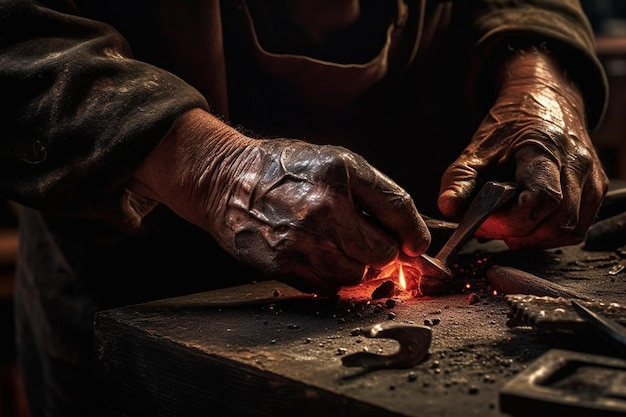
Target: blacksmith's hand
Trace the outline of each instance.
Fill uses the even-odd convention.
[[[393,260],[401,252],[410,257],[419,256],[430,244],[430,234],[408,193],[358,155],[342,147],[316,145],[293,139],[255,139],[244,135],[203,110],[196,109],[188,112],[179,118],[167,135],[135,173],[133,191],[167,205],[181,217],[209,232],[225,250],[242,262],[252,266],[268,276],[285,282],[303,291],[324,294],[335,294],[341,287],[358,284],[362,280],[366,266],[381,266]]]
[[[586,128],[584,106],[581,94],[574,85],[567,80],[552,57],[544,52],[532,51],[517,54],[507,61],[497,99],[465,150],[443,175],[438,205],[443,214],[452,218],[459,218],[483,179],[509,180],[517,183],[520,191],[515,203],[502,209],[486,220],[476,233],[477,238],[501,239],[513,250],[530,248],[544,249],[581,243],[595,216],[608,187],[608,180]]]

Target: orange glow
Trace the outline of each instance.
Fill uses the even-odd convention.
[[[419,281],[421,277],[421,271],[416,266],[414,259],[399,256],[383,266],[375,267],[369,266],[365,268],[362,281],[358,286],[342,288],[341,293],[342,297],[358,299],[363,299],[368,298],[383,284],[389,281],[393,282],[395,290],[393,296],[394,298],[405,299],[415,298],[419,293]]]
[[[399,269],[398,267],[399,272],[398,277],[399,284],[402,290],[406,290],[407,289],[407,285],[405,276],[402,264],[399,264]]]

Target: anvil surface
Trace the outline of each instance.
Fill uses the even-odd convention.
[[[511,327],[509,320],[510,307],[504,295],[495,293],[486,285],[478,285],[449,294],[434,297],[404,297],[400,295],[371,300],[371,288],[352,289],[331,300],[302,294],[280,283],[268,281],[222,290],[212,291],[98,312],[95,319],[97,360],[96,369],[102,383],[103,400],[113,415],[126,416],[417,416],[505,416],[499,403],[499,392],[503,386],[552,348],[575,350],[592,354],[611,354],[608,347],[589,334],[539,334],[531,327]],[[462,256],[486,255],[491,262],[523,269],[595,299],[626,304],[626,272],[614,273],[616,265],[626,262],[617,252],[590,252],[576,246],[523,254],[511,253],[496,244],[470,241]],[[361,350],[384,354],[393,352],[398,348],[394,340],[364,338],[354,330],[388,320],[432,326],[432,342],[427,359],[410,369],[383,369],[370,372],[342,366],[341,356]]]

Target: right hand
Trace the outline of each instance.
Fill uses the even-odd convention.
[[[447,170],[442,177],[439,207],[443,215],[451,219],[459,218],[469,203],[481,176],[487,181],[492,175],[503,181],[516,182],[519,192],[514,202],[490,216],[475,233],[477,238],[502,239],[511,250],[546,249],[579,244],[584,240],[586,232],[593,222],[608,188],[609,182],[586,126],[585,102],[576,85],[569,80],[553,56],[539,51],[511,54],[502,67],[502,76],[497,99],[465,150]]]
[[[426,250],[430,242],[430,233],[408,193],[358,155],[342,147],[312,144],[294,139],[253,139],[243,135],[202,110],[192,110],[181,117],[169,133],[136,172],[134,191],[163,203],[179,215],[209,232],[225,250],[242,262],[258,269],[268,276],[285,282],[303,291],[331,295],[344,286],[355,285],[362,280],[366,266],[380,267],[394,260],[402,252],[404,256],[417,257]]]

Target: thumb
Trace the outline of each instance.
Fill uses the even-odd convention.
[[[454,164],[450,165],[443,175],[441,180],[440,191],[438,199],[438,208],[445,217],[452,218],[460,218],[467,207],[474,192],[477,186],[477,171],[473,168],[457,160]]]

